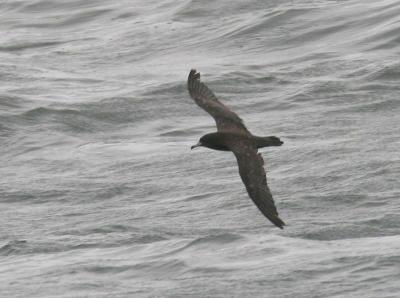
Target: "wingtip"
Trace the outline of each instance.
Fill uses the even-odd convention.
[[[284,228],[284,226],[286,226],[285,222],[282,220],[277,216],[275,216],[272,221],[273,224],[274,222],[275,226],[276,226],[283,230]]]
[[[194,69],[193,67],[190,71],[188,78],[188,82],[189,81],[200,79],[200,73],[196,71],[198,70]]]

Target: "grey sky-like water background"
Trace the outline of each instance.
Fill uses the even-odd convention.
[[[400,297],[400,277],[400,115],[400,1],[389,0],[377,1],[126,1],[85,0],[69,1],[22,0],[0,2],[0,297],[378,297]],[[212,118],[194,104],[187,94],[186,79],[191,67],[202,72],[202,78],[223,102],[239,114],[254,134],[279,136],[285,143],[282,147],[263,149],[268,181],[286,228],[282,232],[264,218],[248,197],[238,174],[236,160],[231,153],[189,149],[201,135],[216,130]]]

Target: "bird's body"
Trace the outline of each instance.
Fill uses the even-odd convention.
[[[233,141],[238,142],[242,140],[250,143],[257,149],[265,147],[274,146],[279,146],[283,143],[277,138],[272,136],[268,137],[264,137],[254,136],[249,134],[245,134],[232,132],[215,132],[213,133],[209,133],[203,136],[200,140],[202,146],[212,149],[222,151],[233,151],[229,147],[229,143]]]
[[[211,115],[216,122],[217,128],[217,132],[209,133],[201,137],[198,144],[191,147],[193,148],[201,146],[216,150],[233,152],[237,160],[239,167],[239,173],[248,193],[250,197],[262,213],[273,223],[282,229],[285,224],[279,217],[270,191],[267,184],[266,175],[264,168],[264,161],[261,155],[258,151],[259,148],[271,146],[279,146],[283,144],[280,139],[274,136],[265,137],[255,136],[248,131],[240,117],[219,101],[210,89],[200,81],[200,74],[195,70],[191,70],[188,79],[188,88],[190,96],[194,99],[197,104]]]

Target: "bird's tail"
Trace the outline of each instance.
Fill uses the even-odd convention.
[[[279,138],[274,136],[262,137],[254,136],[257,146],[257,148],[260,148],[272,146],[281,146],[283,143]]]

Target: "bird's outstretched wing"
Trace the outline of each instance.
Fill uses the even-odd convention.
[[[261,155],[250,141],[246,140],[231,142],[229,145],[237,160],[239,168],[239,173],[250,197],[262,213],[273,223],[278,227],[282,229],[285,224],[278,216],[278,213],[274,201],[266,180],[266,173],[264,167],[264,161]]]
[[[192,69],[189,74],[187,84],[189,93],[196,103],[199,106],[211,115],[215,120],[218,131],[233,131],[239,133],[249,134],[249,133],[240,117],[219,101],[212,91],[203,83],[200,80],[200,74],[196,70]]]

